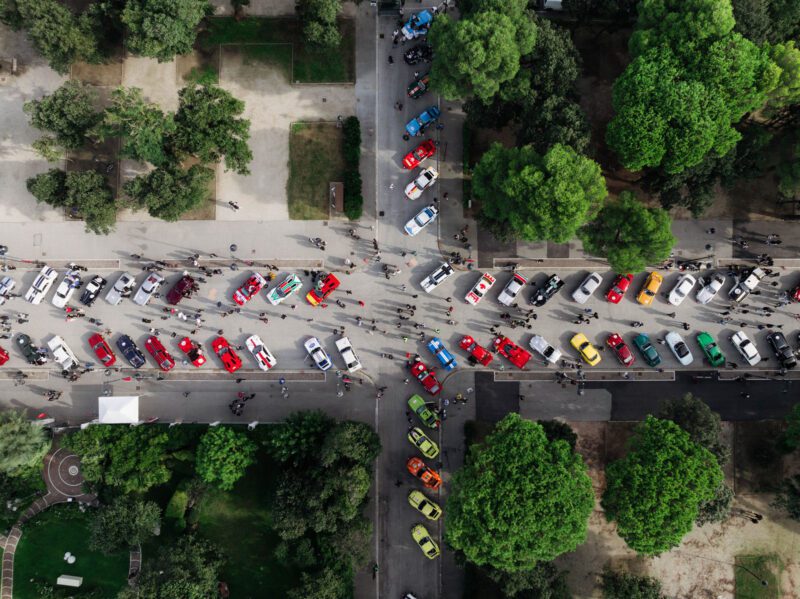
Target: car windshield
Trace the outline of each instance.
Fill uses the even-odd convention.
[[[689,354],[689,351],[685,344],[681,342],[680,342],[676,344],[675,349],[677,353],[680,357],[684,357]]]

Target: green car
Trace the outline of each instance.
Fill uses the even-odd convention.
[[[422,397],[416,394],[408,399],[408,404],[411,409],[420,419],[425,425],[433,429],[437,429],[440,424],[439,418],[427,407],[426,403]]]
[[[409,428],[408,439],[414,446],[418,448],[425,457],[432,459],[436,457],[439,453],[438,445],[433,441],[418,427]]]
[[[425,94],[429,87],[430,78],[428,73],[426,73],[411,83],[407,88],[407,93],[410,98],[416,99]]]
[[[638,334],[633,339],[633,343],[642,355],[645,362],[651,367],[657,367],[661,362],[661,357],[655,348],[651,343],[649,337],[645,334]]]
[[[713,367],[719,367],[725,364],[726,360],[725,356],[719,348],[711,335],[707,332],[702,332],[697,335],[696,339],[707,359]]]

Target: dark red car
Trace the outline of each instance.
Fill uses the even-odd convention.
[[[617,358],[622,365],[627,367],[631,366],[635,362],[635,358],[629,348],[620,335],[616,333],[613,333],[607,338],[606,343],[614,352]]]
[[[531,353],[520,347],[507,337],[497,337],[494,341],[494,346],[497,351],[506,358],[514,365],[522,370],[531,358]]]
[[[225,338],[220,336],[215,339],[212,343],[212,349],[221,360],[225,369],[230,373],[234,373],[242,367],[242,361]]]
[[[437,395],[441,390],[440,384],[436,378],[434,371],[430,370],[421,360],[416,360],[410,368],[411,374],[420,381],[425,389],[432,395]]]
[[[800,302],[800,285],[797,285],[791,293],[791,298],[796,302]]]
[[[153,336],[149,336],[145,342],[145,347],[152,356],[160,368],[165,372],[171,370],[175,365],[175,361],[157,337]]]
[[[402,163],[404,168],[409,169],[414,169],[428,158],[434,156],[436,152],[436,146],[433,140],[429,139],[420,144],[417,148],[407,154],[403,159]]]
[[[626,274],[624,275],[618,275],[606,295],[607,302],[608,301],[615,304],[619,303],[629,288],[633,279],[633,274]]]
[[[116,356],[108,344],[100,334],[94,333],[88,340],[91,347],[98,359],[102,362],[105,367],[111,367],[116,361]]]
[[[466,334],[459,342],[459,347],[469,353],[470,357],[469,361],[479,363],[487,367],[494,357],[490,352],[480,345],[470,336]]]
[[[189,297],[191,294],[195,283],[194,278],[187,274],[184,274],[181,278],[169,291],[166,297],[168,303],[172,305],[176,305],[185,297]]]

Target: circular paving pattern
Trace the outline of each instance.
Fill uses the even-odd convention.
[[[79,458],[65,449],[60,448],[47,458],[45,473],[45,481],[49,489],[68,497],[78,497],[84,494],[82,486],[84,478],[80,472],[79,464]]]

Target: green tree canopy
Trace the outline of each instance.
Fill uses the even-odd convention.
[[[154,501],[145,501],[136,497],[128,496],[118,496],[109,505],[99,508],[91,524],[89,544],[90,548],[107,554],[111,554],[123,549],[141,544],[154,535],[160,526],[161,509]]]
[[[317,449],[324,443],[326,434],[335,424],[335,420],[329,417],[323,411],[299,411],[291,414],[280,424],[272,429],[266,443],[271,456],[279,462],[297,468],[304,468],[308,464],[318,459]]]
[[[531,241],[549,240],[561,243],[573,238],[579,228],[595,215],[607,195],[605,182],[598,164],[576,153],[572,148],[556,144],[544,156],[537,153],[529,146],[518,148],[505,148],[495,143],[483,156],[475,169],[473,177],[473,195],[481,201],[480,220],[495,236],[506,239],[515,237]]]
[[[559,570],[552,562],[537,562],[534,567],[528,570],[509,572],[489,567],[484,569],[489,578],[498,585],[504,597],[510,599],[572,599],[566,579],[567,572]]]
[[[38,465],[42,467],[42,460],[49,450],[51,445],[51,441],[43,427],[39,426],[27,419],[22,411],[12,410],[6,410],[0,413],[0,473],[12,475],[24,469]]]
[[[483,444],[470,446],[465,465],[454,475],[445,512],[447,541],[453,548],[464,552],[465,558],[479,566],[489,566],[508,572],[530,570],[539,561],[548,561],[565,552],[573,550],[586,539],[588,519],[594,505],[592,486],[582,459],[563,440],[549,441],[540,425],[523,419],[517,414],[510,414],[499,422]]]
[[[175,118],[177,129],[174,138],[174,147],[177,152],[196,156],[205,163],[216,163],[224,157],[226,169],[242,175],[249,174],[248,164],[252,161],[252,153],[247,143],[250,136],[250,121],[239,117],[244,111],[245,103],[237,99],[225,90],[216,86],[190,86],[179,90],[179,108]]]
[[[781,70],[780,76],[777,87],[770,92],[769,101],[771,108],[779,108],[800,103],[800,51],[793,40],[770,47],[770,56],[773,61]]]
[[[765,42],[778,43],[800,37],[800,4],[794,0],[732,0],[733,13],[736,21],[736,30],[755,43],[760,45]]]
[[[197,33],[197,27],[202,19],[214,11],[207,0],[126,0],[121,19],[127,28],[126,47],[135,54],[158,59],[159,63],[171,60],[177,55],[191,52]]]
[[[721,438],[722,433],[721,420],[719,414],[715,412],[703,401],[691,393],[687,393],[681,397],[670,399],[663,402],[658,417],[662,419],[671,420],[689,434],[691,440],[710,451],[714,455],[721,466],[727,463],[730,459],[731,449]]]
[[[580,235],[586,251],[593,255],[606,258],[616,273],[635,273],[643,271],[648,265],[660,262],[668,258],[676,241],[671,232],[671,221],[668,212],[660,208],[649,208],[639,201],[632,192],[623,191],[616,201],[608,201],[599,212],[596,219],[581,230]]]
[[[24,112],[29,115],[31,125],[40,130],[52,133],[57,144],[66,149],[78,149],[85,143],[87,134],[100,120],[102,116],[94,107],[96,94],[78,81],[71,80],[66,82],[51,94],[25,103],[23,107]]]
[[[137,206],[146,208],[151,216],[168,221],[176,221],[185,213],[200,206],[209,198],[210,191],[208,186],[215,176],[211,169],[195,164],[186,171],[176,164],[168,163],[146,174],[137,176],[124,184],[123,188]]]
[[[201,437],[196,456],[196,470],[202,480],[223,490],[231,490],[235,482],[243,476],[248,466],[255,462],[256,444],[243,432],[238,432],[228,426],[217,426],[210,429]]]
[[[784,479],[781,483],[775,497],[773,505],[784,510],[792,520],[800,521],[800,475],[793,475],[795,476]]]
[[[341,0],[298,0],[296,7],[298,15],[304,26],[304,37],[310,44],[330,48],[334,48],[340,44],[341,38],[337,23],[337,17],[341,11]]]
[[[608,465],[606,469],[607,486],[602,502],[608,520],[616,522],[618,534],[624,539],[630,548],[644,555],[657,555],[680,544],[683,537],[690,531],[697,516],[700,504],[713,498],[723,476],[715,457],[706,449],[690,440],[689,435],[673,422],[649,416],[637,429],[629,444],[629,450],[626,456]]]
[[[114,90],[111,95],[111,104],[104,111],[101,122],[91,132],[101,140],[111,137],[118,137],[122,138],[121,156],[136,160],[149,162],[156,166],[162,166],[169,158],[165,149],[167,141],[176,129],[172,114],[165,114],[156,104],[148,102],[144,99],[141,88],[119,88]]]
[[[536,38],[536,27],[531,15],[525,10],[516,10],[520,2],[509,3],[508,10],[500,11],[486,10],[456,21],[445,15],[438,16],[431,27],[429,39],[435,50],[430,72],[432,88],[450,100],[465,98],[472,94],[486,103],[498,92],[502,83],[513,79],[520,69],[520,58],[532,51]]]
[[[785,417],[786,423],[786,428],[783,433],[779,442],[782,449],[788,453],[797,450],[800,446],[800,403],[796,403]]]
[[[638,576],[623,572],[618,572],[606,568],[602,574],[601,583],[603,594],[603,599],[665,599],[661,592],[661,583],[655,578],[644,576]]]

